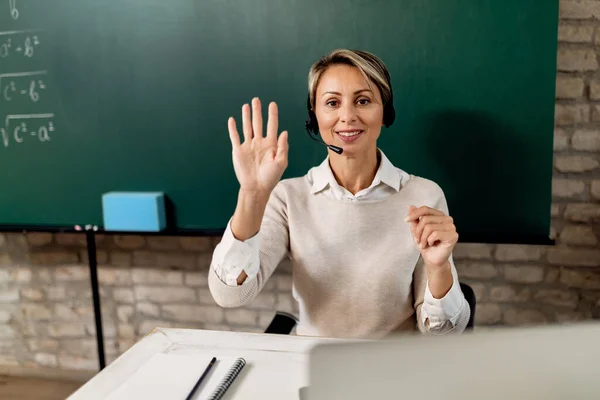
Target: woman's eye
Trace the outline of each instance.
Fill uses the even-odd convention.
[[[333,107],[337,106],[338,102],[335,100],[330,100],[326,102],[326,105],[332,107]]]
[[[361,99],[359,99],[358,102],[360,105],[366,105],[370,103],[370,100],[365,98]]]

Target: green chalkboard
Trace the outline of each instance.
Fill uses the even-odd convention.
[[[394,126],[383,130],[379,145],[393,163],[406,171],[432,179],[444,189],[459,232],[472,239],[494,237],[548,237],[550,220],[552,154],[558,0],[361,0],[304,1],[253,0],[0,0],[0,189],[0,225],[71,226],[75,224],[102,224],[101,194],[112,190],[165,191],[174,207],[174,228],[203,230],[222,229],[234,210],[238,185],[233,171],[226,122],[230,115],[240,118],[242,104],[257,95],[266,103],[274,99],[280,106],[280,127],[290,131],[290,162],[284,177],[300,176],[325,158],[326,148],[310,140],[303,128],[308,69],[315,60],[337,47],[359,48],[373,52],[385,61],[391,72],[397,116]]]

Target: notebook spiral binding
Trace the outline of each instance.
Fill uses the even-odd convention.
[[[222,398],[222,397],[233,382],[246,364],[246,361],[242,358],[238,358],[234,363],[218,386],[207,400],[218,400]]]

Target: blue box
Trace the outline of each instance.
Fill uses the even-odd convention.
[[[104,229],[108,231],[126,231],[155,232],[163,230],[166,226],[166,218],[164,192],[110,192],[102,195],[103,218],[104,222]]]

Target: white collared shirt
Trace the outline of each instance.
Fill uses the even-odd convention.
[[[347,200],[361,202],[378,201],[399,191],[410,178],[409,174],[393,165],[381,150],[378,150],[381,158],[380,165],[370,186],[354,194],[338,184],[330,167],[328,157],[316,168],[311,169],[313,183],[311,189],[311,194],[322,193],[337,200]],[[232,233],[228,223],[221,242],[214,252],[212,265],[218,277],[229,286],[237,286],[237,279],[243,270],[249,276],[242,285],[254,279],[258,273],[260,265],[259,249],[260,239],[259,234],[243,242],[236,239]],[[440,333],[450,330],[455,326],[460,316],[464,301],[464,297],[456,277],[454,277],[454,282],[449,292],[441,299],[435,299],[426,284],[422,314],[423,321],[428,324],[430,329],[436,330]]]

